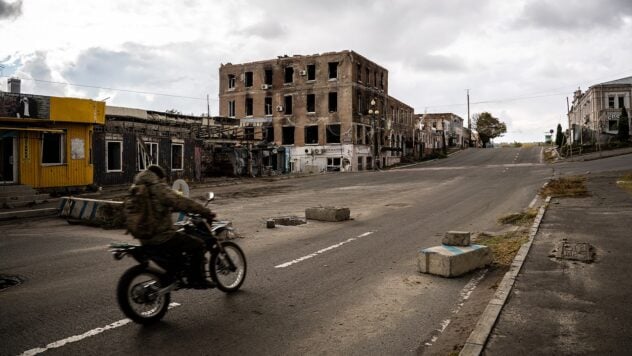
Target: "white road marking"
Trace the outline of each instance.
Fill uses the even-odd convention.
[[[317,251],[313,253],[296,259],[285,263],[279,264],[273,268],[284,268],[303,261],[317,256],[323,253],[334,249],[342,246],[348,243],[356,240],[363,237],[373,234],[376,231],[369,231],[371,232],[366,232],[354,238],[350,238],[342,242],[325,248]]]
[[[460,297],[456,307],[452,311],[452,316],[458,313],[477,286],[484,277],[488,271],[488,269],[484,269],[472,278],[464,287],[459,293]],[[425,343],[425,346],[432,346],[434,343],[445,330],[451,322],[449,318],[442,321],[440,328],[434,330],[436,334],[432,337],[430,341]]]
[[[79,335],[75,335],[64,339],[47,344],[44,348],[36,348],[25,351],[19,356],[30,356],[39,354],[51,349],[59,348],[67,344],[80,341],[86,338],[97,335],[106,331],[110,330],[126,325],[132,321],[129,319],[123,319],[110,324],[103,327],[99,327]],[[169,309],[176,307],[181,305],[178,303],[173,302],[169,304]]]

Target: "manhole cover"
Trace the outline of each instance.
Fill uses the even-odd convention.
[[[571,242],[565,239],[557,243],[555,247],[550,256],[560,259],[569,260],[579,261],[584,262],[593,262],[595,257],[595,250],[593,246],[588,243],[580,242]]]
[[[25,279],[23,277],[12,275],[0,275],[0,290],[3,290],[10,287],[18,285],[24,282]]]

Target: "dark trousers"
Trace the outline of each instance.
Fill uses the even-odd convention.
[[[192,278],[200,281],[205,279],[204,268],[204,242],[199,238],[178,232],[176,232],[169,240],[159,245],[161,250],[171,253],[184,252],[191,256],[192,271]]]

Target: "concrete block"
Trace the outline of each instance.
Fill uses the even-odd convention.
[[[125,218],[122,207],[124,203],[117,201],[113,201],[90,199],[71,197],[62,197],[60,201],[59,210],[59,216],[67,219],[75,223],[80,223],[88,225],[93,225],[111,228],[119,228],[124,227]]]
[[[334,222],[339,221],[350,220],[350,208],[322,207],[313,207],[311,208],[307,208],[305,212],[306,219],[325,221],[332,221]]]
[[[269,229],[275,228],[275,220],[271,219],[270,219],[266,221],[266,227]]]
[[[470,246],[470,239],[471,235],[470,232],[462,231],[448,231],[445,235],[442,240],[442,244],[446,245],[455,246]]]
[[[492,260],[492,254],[490,250],[487,246],[472,244],[473,245],[460,247],[445,245],[437,246],[420,250],[418,254],[418,265],[420,273],[425,273],[437,275],[445,277],[456,277],[471,271],[485,266],[491,264]]]

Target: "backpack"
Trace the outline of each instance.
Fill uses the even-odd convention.
[[[152,238],[154,234],[153,211],[151,204],[151,195],[149,187],[143,184],[136,185],[134,183],[130,188],[124,202],[124,209],[127,232],[137,239],[144,240]]]

